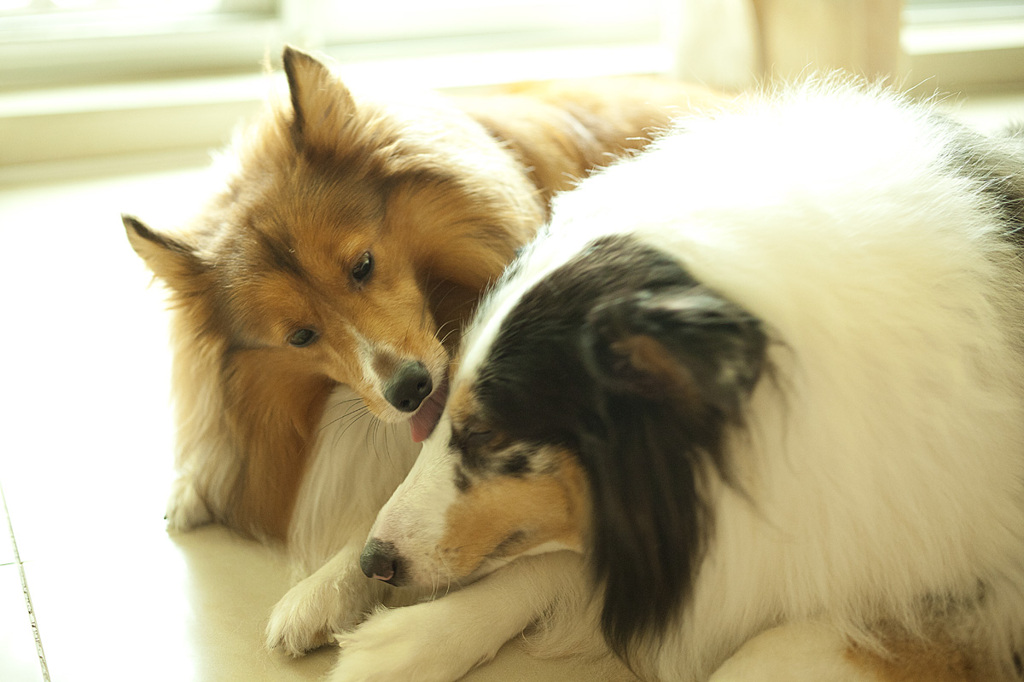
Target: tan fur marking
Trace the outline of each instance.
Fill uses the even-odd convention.
[[[660,342],[649,336],[637,335],[612,343],[612,350],[626,358],[633,367],[644,376],[657,381],[657,390],[664,392],[689,409],[697,408],[701,403],[701,397],[696,387],[696,383],[690,370],[666,349]]]
[[[470,576],[487,557],[497,558],[517,555],[548,542],[559,542],[571,547],[582,547],[589,510],[589,501],[584,474],[573,456],[561,452],[561,462],[556,472],[550,475],[533,475],[521,478],[498,477],[475,484],[449,508],[446,518],[446,532],[439,545],[446,565],[455,578]]]
[[[949,643],[931,642],[907,639],[885,641],[887,656],[852,645],[844,654],[846,659],[881,682],[993,682],[991,677],[979,671],[970,654]]]

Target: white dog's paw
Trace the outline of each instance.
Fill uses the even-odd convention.
[[[486,636],[487,624],[449,618],[446,610],[438,607],[442,600],[378,612],[355,630],[337,637],[341,652],[338,664],[329,677],[330,682],[393,682],[397,680],[414,680],[418,682],[451,682],[462,677],[473,668],[495,656],[503,641]]]
[[[273,608],[266,631],[266,644],[269,649],[279,648],[295,657],[334,641],[335,633],[354,627],[364,615],[366,607],[365,599],[353,598],[352,591],[341,588],[336,581],[320,579],[316,573],[292,587]]]
[[[165,516],[168,528],[175,531],[186,531],[212,522],[212,515],[193,483],[191,476],[183,475],[174,480],[168,502]]]

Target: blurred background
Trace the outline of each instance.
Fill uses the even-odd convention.
[[[279,72],[269,77],[286,42],[336,57],[342,76],[460,92],[526,79],[627,74],[667,74],[738,92],[774,76],[791,77],[816,69],[844,68],[921,94],[950,93],[941,102],[970,123],[990,128],[1024,116],[1024,0],[0,0],[0,302],[0,537],[0,611],[0,682],[162,681],[173,682],[308,682],[321,679],[335,658],[330,648],[294,661],[261,645],[269,610],[289,586],[286,563],[277,550],[244,540],[215,525],[187,533],[167,533],[162,518],[172,475],[173,429],[168,401],[170,372],[164,296],[127,243],[119,213],[131,212],[157,228],[181,226],[212,190],[206,171],[212,150],[225,144],[240,121],[257,113],[269,91],[284,84]],[[525,656],[514,639],[493,663],[472,673],[466,682],[610,682],[613,678],[578,660],[538,661]]]
[[[732,90],[749,86],[769,74],[794,75],[811,68],[841,67],[931,91],[985,95],[1024,91],[1024,0],[577,0],[91,0],[0,0],[0,184],[92,171],[83,161],[142,155],[193,154],[226,141],[238,118],[254,111],[268,90],[263,65],[276,62],[284,42],[327,53],[341,61],[348,72],[376,78],[406,79],[425,87],[464,88],[524,79],[632,73],[668,73]]]

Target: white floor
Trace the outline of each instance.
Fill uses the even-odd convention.
[[[0,530],[0,680],[11,682],[107,680],[247,680],[316,680],[328,670],[335,652],[326,649],[298,661],[262,649],[262,631],[269,609],[287,587],[282,556],[215,527],[183,535],[169,535],[162,524],[163,507],[170,476],[172,434],[167,400],[169,368],[164,315],[158,293],[125,238],[118,214],[126,210],[158,225],[171,225],[193,211],[205,181],[199,169],[186,168],[47,185],[39,184],[0,189],[0,288],[3,303],[0,339],[0,396],[3,406],[0,479],[7,509]],[[602,672],[576,661],[540,662],[527,659],[512,645],[491,665],[466,678],[477,682],[606,680]],[[1007,117],[1006,100],[973,103],[962,111],[966,117],[988,128]]]

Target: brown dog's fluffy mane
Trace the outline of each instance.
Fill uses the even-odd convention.
[[[376,335],[404,352],[378,352],[372,366],[386,374],[399,357],[414,355],[442,377],[461,327],[480,295],[546,218],[550,196],[571,186],[589,170],[643,145],[682,108],[716,102],[711,92],[653,81],[528,87],[505,95],[460,100],[426,97],[413,103],[375,101],[353,93],[319,60],[289,47],[284,56],[290,99],[271,102],[257,120],[239,133],[230,153],[232,168],[226,183],[186,231],[161,233],[126,215],[125,222],[132,245],[170,292],[179,480],[169,518],[172,527],[187,528],[214,520],[260,538],[285,539],[298,490],[329,394],[338,383],[350,384],[378,417],[388,409],[365,377],[352,340]],[[380,288],[392,292],[375,302],[369,285],[363,291],[345,275],[369,243],[380,261],[401,264],[381,275]],[[284,340],[309,319],[321,320],[323,341],[317,350],[291,348]]]

